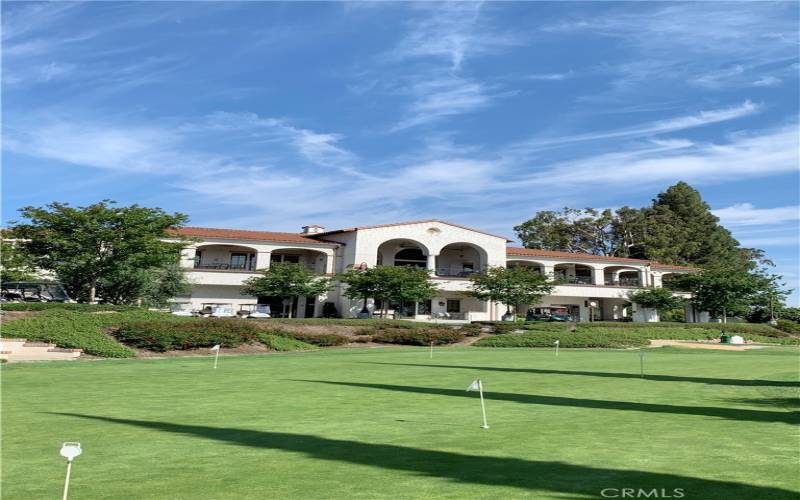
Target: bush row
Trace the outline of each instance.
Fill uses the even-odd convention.
[[[9,311],[43,311],[56,309],[60,310],[90,312],[111,311],[117,312],[141,309],[136,307],[123,305],[101,304],[68,303],[48,302],[23,302],[17,303],[11,302],[2,304],[2,310]]]
[[[473,344],[479,347],[553,347],[557,339],[561,347],[568,348],[616,348],[641,347],[649,344],[649,340],[638,336],[621,333],[610,334],[595,332],[586,332],[582,333],[572,332],[561,334],[554,332],[529,332],[488,337]]]
[[[330,333],[323,334],[319,334],[299,332],[293,332],[278,330],[267,332],[279,336],[281,336],[315,346],[324,347],[338,346],[350,342],[349,337],[342,335]]]
[[[767,324],[737,323],[687,323],[665,322],[645,323],[600,321],[598,322],[584,322],[580,323],[566,322],[481,322],[484,326],[489,326],[496,333],[508,333],[520,330],[551,331],[568,331],[574,328],[580,330],[600,328],[609,328],[617,330],[664,329],[674,330],[679,329],[704,329],[719,332],[724,328],[726,332],[743,334],[748,333],[776,337],[784,337],[787,330],[782,331]]]
[[[776,327],[779,330],[788,334],[796,335],[800,335],[800,324],[794,321],[783,319],[778,319]]]
[[[237,347],[243,343],[255,341],[258,337],[259,329],[254,325],[238,319],[195,319],[186,321],[131,321],[121,324],[114,334],[117,339],[126,344],[136,347],[161,352],[174,349],[181,350],[204,347],[211,347],[218,344],[224,347]]]
[[[372,334],[372,341],[382,343],[388,343],[410,345],[429,345],[433,343],[437,345],[449,344],[458,342],[464,339],[465,335],[456,329],[448,328],[419,328],[415,329],[383,329]]]
[[[258,332],[258,340],[263,344],[273,350],[282,352],[287,351],[309,350],[317,348],[314,345],[281,335],[263,332]]]
[[[719,339],[719,332],[704,328],[649,328],[645,327],[624,329],[604,327],[584,328],[579,328],[575,331],[529,331],[521,333],[494,336],[479,341],[475,345],[480,346],[503,347],[543,347],[552,346],[555,340],[560,340],[561,347],[605,347],[609,348],[634,347],[648,345],[650,340],[662,339],[667,340],[685,340],[690,341]],[[748,341],[762,343],[775,343],[783,345],[800,345],[800,338],[790,337],[771,337],[748,333],[740,333]]]

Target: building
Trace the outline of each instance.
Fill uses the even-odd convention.
[[[437,219],[330,230],[315,225],[304,226],[301,233],[292,233],[189,227],[177,229],[175,234],[193,240],[183,251],[182,264],[188,271],[193,287],[190,295],[176,298],[176,302],[196,310],[215,305],[231,305],[237,310],[254,308],[256,304],[270,304],[273,313],[278,315],[287,308],[281,298],[242,296],[241,289],[243,282],[275,262],[292,262],[307,266],[321,275],[331,276],[354,267],[391,266],[416,266],[429,269],[442,294],[429,301],[388,307],[396,314],[410,319],[466,321],[499,320],[507,309],[505,305],[475,299],[464,294],[470,289],[469,275],[491,266],[527,266],[553,277],[558,283],[553,294],[544,298],[541,304],[523,305],[522,310],[566,313],[581,321],[633,319],[637,321],[658,321],[655,311],[632,307],[626,297],[630,292],[643,287],[660,287],[665,276],[676,273],[692,272],[691,268],[663,265],[652,261],[510,247],[508,238]],[[362,301],[344,297],[340,284],[336,284],[324,297],[300,297],[292,308],[298,318],[321,316],[324,303],[331,302],[343,317],[355,317],[363,307]],[[688,311],[688,320],[708,320]],[[370,311],[380,309],[369,303]]]

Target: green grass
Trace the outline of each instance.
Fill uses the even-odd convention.
[[[2,444],[3,498],[59,498],[65,466],[57,451],[62,441],[81,441],[84,451],[73,466],[72,499],[213,499],[550,498],[599,498],[603,488],[683,489],[686,499],[790,499],[798,496],[797,373],[798,351],[791,347],[742,352],[700,352],[666,348],[646,351],[647,378],[640,379],[637,351],[562,350],[556,359],[552,350],[439,348],[429,360],[428,348],[386,348],[382,349],[340,349],[261,356],[221,357],[218,370],[211,370],[212,357],[62,362],[3,365]],[[483,379],[490,430],[482,430],[478,394],[464,392],[475,376]]]

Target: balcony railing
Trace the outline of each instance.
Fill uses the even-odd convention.
[[[435,271],[435,275],[441,277],[449,277],[466,278],[473,274],[480,273],[482,269],[464,269],[460,270],[448,268],[437,268]]]
[[[579,276],[565,277],[557,277],[555,280],[557,284],[571,284],[592,285],[592,277],[588,276]]]
[[[253,262],[249,264],[236,265],[228,263],[204,263],[194,263],[194,269],[203,270],[216,270],[240,272],[249,271],[255,271],[255,263]]]
[[[608,286],[633,287],[639,287],[640,283],[638,278],[620,278],[619,280],[615,281],[611,279],[605,279],[605,285]]]

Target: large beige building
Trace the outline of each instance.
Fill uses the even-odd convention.
[[[528,266],[554,278],[558,283],[552,295],[545,297],[540,304],[525,304],[522,309],[545,313],[552,311],[564,312],[581,321],[632,319],[636,321],[658,321],[654,311],[630,306],[627,297],[630,292],[643,287],[661,287],[664,275],[689,272],[690,268],[662,265],[651,261],[529,249],[508,246],[511,241],[502,236],[438,220],[417,221],[325,231],[321,226],[306,226],[301,233],[288,233],[192,227],[181,228],[177,233],[194,241],[183,251],[182,264],[187,270],[193,284],[191,294],[176,298],[176,302],[197,310],[210,306],[228,305],[237,310],[253,308],[257,304],[270,304],[274,315],[286,310],[281,298],[244,296],[240,293],[243,282],[275,262],[292,262],[304,265],[322,275],[333,275],[354,267],[393,266],[416,266],[429,269],[440,291],[440,295],[429,301],[388,307],[397,315],[420,320],[471,321],[500,319],[506,309],[505,305],[471,298],[465,294],[470,288],[469,275],[491,266]],[[355,317],[363,307],[362,301],[347,299],[338,283],[334,288],[324,296],[299,298],[292,309],[297,317],[321,316],[325,302],[331,302],[342,317]],[[688,310],[688,321],[708,320]],[[369,303],[370,310],[374,311],[376,304]]]

